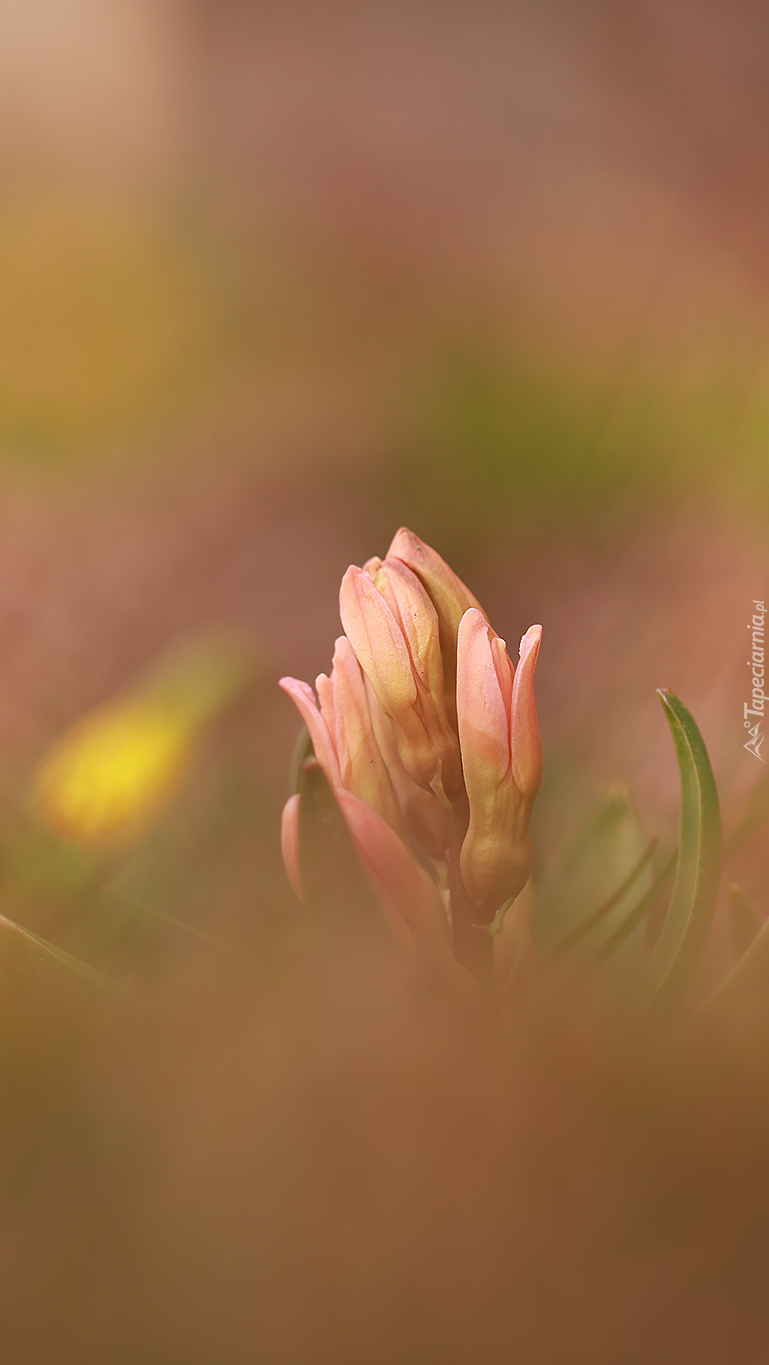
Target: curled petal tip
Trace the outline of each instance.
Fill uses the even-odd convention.
[[[320,713],[313,690],[306,682],[290,677],[285,677],[279,680],[279,686],[292,698],[308,728],[316,756],[332,785],[338,784],[340,780],[339,766],[335,747],[325,719]]]
[[[314,704],[314,699],[311,688],[309,684],[298,679],[289,676],[285,676],[279,679],[279,685],[293,700],[299,695]]]
[[[437,552],[406,527],[402,527],[396,532],[387,554],[401,559],[420,577],[438,613],[445,642],[454,641],[459,620],[464,610],[470,607],[480,608],[480,604],[464,583]]]
[[[388,555],[404,558],[402,551],[406,551],[410,549],[422,549],[426,548],[420,538],[407,527],[401,525],[396,532],[388,549]]]
[[[489,639],[489,628],[487,620],[480,609],[470,608],[464,612],[460,620],[457,638],[457,653],[458,687],[464,683],[469,684],[471,680],[462,667],[471,651],[475,649],[485,648]]]
[[[524,659],[533,649],[538,648],[541,643],[542,635],[542,626],[538,624],[530,627],[522,637],[519,646],[519,655],[520,659]]]

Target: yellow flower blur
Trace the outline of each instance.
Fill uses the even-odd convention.
[[[43,759],[33,777],[32,796],[37,815],[61,836],[85,845],[115,847],[130,844],[173,798],[190,770],[206,727],[255,677],[255,659],[238,641],[200,637],[183,642],[154,664],[134,690],[106,703],[83,718],[64,734]]]
[[[97,710],[71,729],[48,754],[36,773],[34,788],[35,803],[41,816],[59,833],[78,842],[97,845],[128,843],[172,798],[185,777],[195,753],[198,726],[191,725],[188,718],[175,716],[168,706],[150,698],[138,698]]]

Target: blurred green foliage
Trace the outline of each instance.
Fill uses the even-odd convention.
[[[520,338],[508,344],[470,332],[438,346],[429,376],[409,392],[405,433],[385,472],[393,520],[418,525],[428,540],[470,547],[513,534],[520,543],[550,532],[582,539],[587,528],[596,550],[645,517],[713,498],[740,506],[741,500],[766,513],[769,494],[769,392],[754,364],[742,373],[722,354],[694,375],[630,346],[608,373],[564,352],[526,351]]]

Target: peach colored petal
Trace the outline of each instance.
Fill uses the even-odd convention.
[[[507,650],[505,641],[498,636],[492,635],[490,641],[491,653],[504,706],[508,721],[508,744],[510,733],[510,718],[515,670]]]
[[[300,796],[296,794],[289,798],[283,809],[281,823],[281,847],[283,859],[288,878],[292,887],[300,901],[303,899],[300,878],[299,861],[299,808]]]
[[[334,689],[331,677],[322,672],[315,680],[315,690],[317,695],[321,717],[325,721],[329,735],[338,754],[338,750],[336,742],[336,727],[334,697]]]
[[[440,646],[438,616],[429,596],[415,573],[397,558],[387,558],[374,578],[375,586],[379,589],[400,625],[416,675],[430,693],[439,699],[442,707],[443,670]]]
[[[413,706],[417,693],[408,649],[401,629],[392,611],[368,575],[352,565],[344,575],[340,591],[340,613],[344,629],[362,669],[368,678],[384,710],[390,714]]]
[[[441,959],[450,953],[441,898],[437,888],[391,828],[376,812],[348,792],[337,790],[335,794],[362,859],[397,935],[401,939],[405,928],[417,944],[438,954]]]
[[[457,715],[463,767],[469,796],[478,782],[488,786],[490,781],[502,781],[509,767],[508,712],[500,685],[492,649],[493,633],[479,609],[469,609],[460,622],[457,653]]]
[[[531,626],[522,639],[520,646],[520,660],[515,674],[511,710],[511,760],[513,777],[519,790],[533,799],[540,785],[542,774],[542,752],[534,689],[534,676],[542,635],[542,626]]]
[[[341,774],[341,785],[377,810],[395,830],[400,830],[404,826],[390,774],[375,735],[364,677],[349,641],[343,636],[336,641],[332,673],[333,709],[335,720],[334,740]]]
[[[291,677],[285,677],[279,680],[279,685],[293,700],[308,728],[316,756],[331,785],[338,785],[341,779],[340,771],[334,744],[325,720],[321,715],[312,689],[308,684]]]
[[[467,609],[474,608],[482,611],[480,604],[463,582],[437,552],[407,528],[401,527],[396,533],[387,553],[388,558],[395,557],[403,561],[422,581],[440,617],[450,630],[456,631],[462,616]]]

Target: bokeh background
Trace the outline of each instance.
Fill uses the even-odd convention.
[[[471,585],[511,644],[533,620],[545,625],[538,686],[548,771],[538,814],[540,859],[546,859],[609,781],[628,781],[648,832],[667,837],[677,815],[677,774],[655,687],[674,687],[699,720],[714,759],[730,838],[754,819],[728,867],[766,911],[769,871],[758,817],[767,790],[762,767],[743,747],[742,707],[749,690],[744,640],[753,601],[769,594],[769,14],[759,0],[481,0],[254,3],[226,0],[6,0],[0,18],[0,828],[4,913],[113,975],[150,981],[168,1075],[191,1077],[201,1047],[220,1060],[251,1021],[252,986],[224,984],[182,932],[158,930],[158,913],[176,918],[252,957],[270,980],[298,920],[278,859],[278,821],[297,718],[275,684],[283,672],[312,679],[331,659],[341,573],[384,548],[404,522],[437,547]],[[33,805],[37,766],[69,726],[132,688],[159,656],[202,633],[235,638],[253,654],[251,682],[212,726],[175,798],[131,846],[98,859],[48,829]],[[42,1232],[24,1201],[6,1242],[23,1315],[58,1283],[69,1205]],[[44,1011],[39,1050],[11,1046],[4,1065],[22,1117],[4,1141],[18,1162],[51,1102],[50,1021]],[[157,1076],[124,1120],[182,1150],[183,1103],[163,1105]],[[107,1128],[99,1068],[85,1087],[97,1147]],[[69,1284],[79,1330],[99,1311]],[[134,1074],[139,1063],[129,1047],[116,1072]],[[61,1140],[66,1091],[50,1130]],[[5,1031],[17,1035],[15,1008],[5,1004]],[[148,908],[137,914],[103,884]],[[194,1329],[178,1360],[194,1360]],[[210,1150],[224,1151],[224,1120]]]

